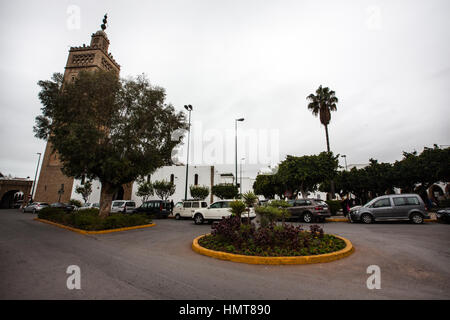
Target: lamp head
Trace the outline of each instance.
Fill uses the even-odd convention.
[[[236,119],[236,121],[244,121],[244,118],[238,118],[240,119]]]

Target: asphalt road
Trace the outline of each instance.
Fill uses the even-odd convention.
[[[325,232],[343,236],[351,240],[356,249],[355,253],[345,259],[323,264],[288,266],[274,266],[252,265],[223,261],[200,255],[190,250],[193,237],[210,232],[210,225],[195,226],[191,221],[156,220],[157,227],[102,235],[86,236],[35,221],[33,214],[24,214],[16,210],[0,210],[0,299],[267,299],[450,299],[450,225],[431,223],[416,225],[405,223],[380,223],[369,225],[342,223],[323,223]],[[66,270],[69,265],[78,265],[81,270],[81,290],[68,290],[66,286],[67,277]],[[369,275],[366,271],[369,265],[378,265],[381,270],[381,289],[369,290],[365,284]]]

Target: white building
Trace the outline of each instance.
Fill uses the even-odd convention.
[[[189,166],[188,176],[187,199],[192,198],[190,194],[189,187],[193,185],[207,186],[210,191],[210,195],[205,199],[209,204],[220,199],[211,195],[212,186],[222,183],[234,183],[236,177],[231,173],[220,173],[212,166]],[[174,165],[172,166],[165,166],[158,169],[149,177],[150,181],[164,180],[173,182],[176,188],[174,194],[169,199],[176,203],[185,198],[186,178],[186,166],[180,166]],[[89,198],[89,202],[100,202],[101,183],[96,180],[92,182],[92,192]],[[255,179],[246,177],[242,177],[242,192],[252,191],[253,183]],[[80,180],[75,179],[72,190],[71,199],[79,200],[83,202],[81,195],[75,192],[76,187],[82,185]],[[137,197],[136,193],[138,189],[138,183],[134,181],[131,196],[131,200],[135,201],[138,206],[142,203],[141,198]],[[153,195],[150,200],[158,199],[157,195]]]

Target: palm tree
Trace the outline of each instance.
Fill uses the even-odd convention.
[[[338,99],[335,95],[335,92],[331,90],[327,87],[323,88],[320,86],[316,91],[316,95],[310,94],[307,98],[307,100],[312,101],[308,105],[308,109],[312,111],[313,115],[317,117],[319,115],[321,123],[325,126],[326,137],[327,147],[327,151],[330,152],[329,138],[328,129],[328,125],[331,119],[331,111],[336,111],[337,109],[336,104],[338,103]]]
[[[324,88],[320,85],[316,91],[316,95],[310,94],[307,98],[307,100],[312,101],[308,105],[308,109],[312,111],[313,115],[317,117],[319,115],[321,123],[325,126],[326,139],[327,145],[327,151],[330,152],[329,136],[328,131],[328,125],[331,119],[331,111],[336,111],[337,109],[336,104],[338,103],[338,99],[335,95],[335,92],[331,90],[327,87]],[[335,198],[334,182],[332,179],[330,182],[332,200]]]

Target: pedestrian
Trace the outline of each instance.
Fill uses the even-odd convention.
[[[174,205],[173,198],[170,203],[170,209],[171,215],[173,213]]]

